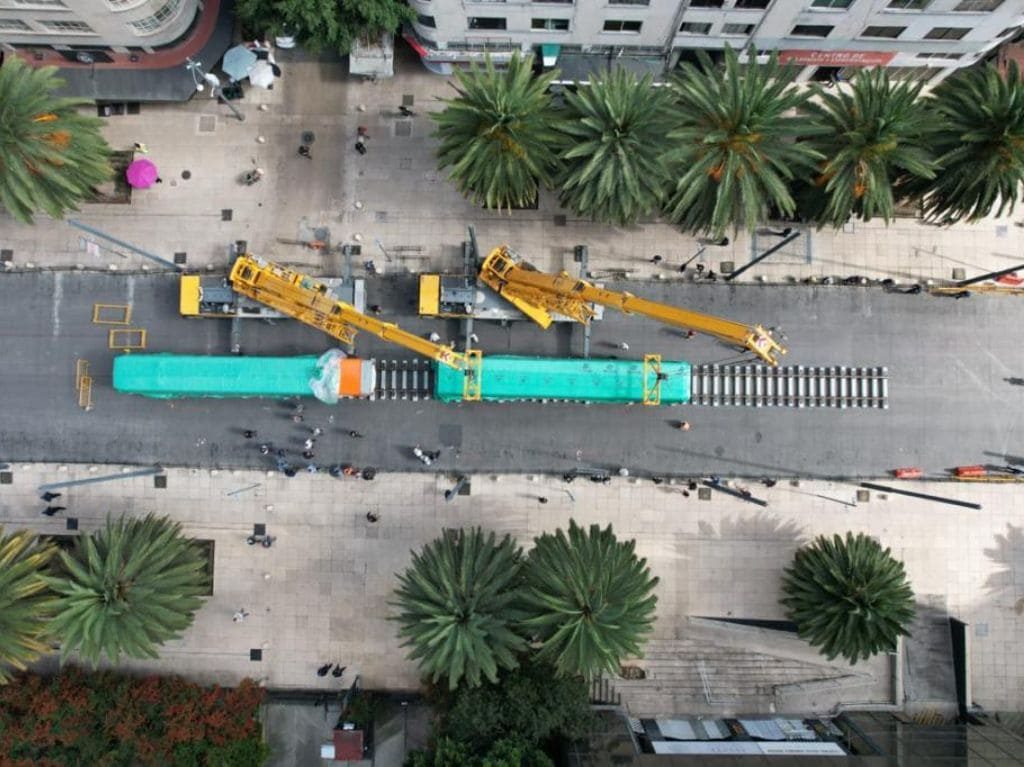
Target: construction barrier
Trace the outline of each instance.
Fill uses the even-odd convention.
[[[960,477],[981,477],[986,476],[987,472],[984,466],[978,465],[973,465],[971,466],[960,466],[955,468],[954,471],[955,476]]]
[[[895,477],[901,479],[917,479],[923,477],[923,472],[921,468],[915,467],[907,467],[903,468],[898,468],[894,470]]]

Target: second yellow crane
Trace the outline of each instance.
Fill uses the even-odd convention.
[[[617,309],[627,314],[638,314],[662,323],[703,333],[745,348],[772,366],[778,365],[778,356],[787,352],[762,325],[750,325],[637,297],[629,293],[606,290],[563,272],[556,275],[542,272],[512,253],[505,245],[492,251],[482,263],[479,275],[481,280],[545,329],[552,323],[552,313],[562,314],[586,325],[594,315],[591,303]]]

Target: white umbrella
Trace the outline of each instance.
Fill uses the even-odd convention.
[[[274,73],[271,64],[265,60],[259,60],[248,69],[248,76],[251,84],[257,87],[268,88],[273,84],[274,78]]]

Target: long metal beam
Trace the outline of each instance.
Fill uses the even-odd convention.
[[[860,486],[867,489],[872,489],[881,492],[887,492],[925,500],[977,510],[981,510],[982,506],[979,504],[923,493],[886,486],[868,482],[861,482]]]
[[[745,272],[802,235],[800,231],[796,231],[785,237],[777,244],[756,257],[738,270],[732,272],[724,277],[725,281],[730,281],[738,277]]]
[[[136,254],[170,267],[176,271],[182,271],[184,267],[128,243],[112,236],[96,228],[73,219],[68,219],[67,222],[71,225],[75,227],[127,249]]]
[[[956,284],[957,287],[964,287],[991,279],[995,279],[1020,270],[1024,270],[1024,264],[1019,265],[996,271],[983,274],[979,276],[964,280],[958,281]]]

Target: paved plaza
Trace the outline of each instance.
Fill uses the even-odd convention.
[[[144,104],[140,114],[107,118],[104,134],[115,149],[130,149],[135,142],[145,142],[164,183],[134,193],[131,205],[87,205],[73,218],[165,259],[186,252],[188,267],[227,268],[230,243],[243,238],[254,253],[323,274],[340,272],[340,255],[324,256],[295,243],[328,235],[332,245],[361,241],[364,255],[386,272],[461,268],[461,247],[467,223],[476,225],[483,252],[505,242],[541,269],[571,267],[573,245],[589,244],[592,271],[621,270],[636,278],[682,279],[676,268],[702,248],[698,240],[666,224],[648,223],[625,229],[593,224],[559,208],[555,194],[543,191],[538,209],[503,213],[489,212],[467,202],[435,167],[433,125],[426,113],[443,108],[439,99],[455,95],[448,79],[428,73],[403,45],[396,54],[397,77],[369,82],[349,77],[342,63],[309,59],[300,51],[280,51],[284,75],[271,91],[250,87],[243,102],[234,102],[247,118],[241,123],[225,107],[199,94],[188,104]],[[1019,264],[1024,238],[1019,216],[942,229],[903,217],[892,224],[853,222],[840,231],[810,231],[740,278],[776,282],[815,276],[949,280],[957,268],[970,276]],[[28,266],[136,269],[160,266],[60,221],[26,227],[0,213],[0,246],[13,251],[12,269]],[[754,237],[740,232],[727,247],[707,246],[695,262],[720,272],[724,261],[739,266],[780,240],[764,230]],[[268,172],[265,180],[250,188],[239,184],[238,176],[257,165]],[[370,130],[369,151],[362,157],[353,148],[358,125]],[[311,162],[296,154],[304,130],[315,133]],[[405,95],[414,96],[415,118],[401,118],[397,108]],[[657,266],[649,261],[656,253],[665,259]]]
[[[637,539],[639,552],[660,579],[656,627],[647,660],[656,688],[621,686],[623,701],[639,714],[667,713],[671,706],[700,707],[705,697],[688,682],[701,664],[714,694],[727,702],[737,683],[719,654],[722,646],[740,646],[757,655],[759,668],[779,667],[777,675],[766,672],[765,683],[800,692],[798,684],[834,680],[832,688],[786,699],[785,710],[827,709],[840,700],[889,702],[889,659],[852,667],[826,661],[801,643],[756,631],[711,644],[703,618],[781,619],[779,575],[800,543],[819,535],[860,529],[875,536],[904,562],[919,603],[969,623],[973,701],[990,710],[1015,710],[1024,704],[1024,645],[1019,628],[1024,600],[1024,538],[1019,521],[1024,503],[1016,486],[913,482],[913,489],[982,504],[980,511],[872,492],[868,501],[857,502],[853,484],[807,482],[744,486],[769,504],[764,510],[717,492],[708,500],[683,496],[684,485],[620,479],[607,486],[537,477],[484,475],[472,477],[471,494],[446,503],[442,495],[453,483],[448,476],[384,474],[372,481],[181,469],[166,471],[166,489],[157,488],[151,475],[69,487],[61,501],[69,510],[52,520],[39,515],[38,485],[119,473],[122,467],[96,466],[14,465],[12,483],[0,486],[0,523],[63,535],[66,515],[77,519],[81,533],[97,529],[107,514],[158,512],[183,523],[187,535],[216,542],[215,590],[183,639],[163,646],[159,661],[128,661],[126,667],[186,674],[197,679],[230,683],[249,675],[274,688],[333,688],[337,680],[317,678],[315,668],[329,661],[348,666],[343,683],[358,674],[367,688],[416,689],[418,676],[397,642],[389,601],[397,572],[408,566],[410,550],[424,545],[446,527],[475,525],[514,536],[523,543],[574,518],[581,523],[612,524],[620,537]],[[270,549],[245,543],[257,522],[277,539]],[[904,672],[906,696],[927,701],[923,682]],[[743,697],[745,711],[769,705],[768,693]],[[907,643],[905,667],[920,668],[914,643]],[[239,625],[231,617],[242,607],[253,614]],[[262,661],[249,660],[252,649],[262,650]],[[380,516],[375,524],[366,520],[368,510]],[[674,698],[677,683],[686,695]]]

